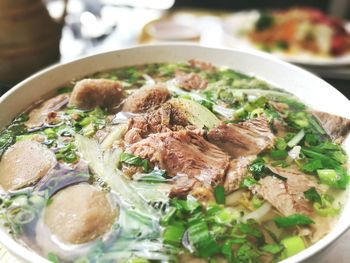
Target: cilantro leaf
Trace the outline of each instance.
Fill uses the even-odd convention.
[[[307,216],[306,215],[298,214],[293,214],[293,215],[285,217],[276,217],[273,219],[277,227],[281,228],[285,228],[292,227],[299,225],[307,225],[312,224],[315,222]]]

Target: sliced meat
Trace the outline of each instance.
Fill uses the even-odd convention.
[[[215,128],[211,129],[208,133],[208,137],[209,141],[215,144],[230,154],[233,158],[237,158],[241,156],[254,155],[258,154],[266,149],[272,148],[274,144],[274,136],[269,127],[269,124],[266,118],[263,116],[255,119],[250,120],[236,124],[222,124]]]
[[[214,186],[222,182],[227,168],[229,164],[229,156],[217,147],[203,139],[201,135],[192,131],[182,130],[183,131],[161,133],[157,134],[152,134],[148,137],[130,146],[127,150],[127,152],[149,160],[163,169],[167,171],[169,176],[186,175],[190,180],[195,179],[192,184],[188,184],[184,181],[187,186],[183,192],[191,191],[197,180],[204,186]]]
[[[176,78],[176,84],[183,89],[188,90],[204,89],[207,87],[208,83],[208,81],[201,78],[199,74],[195,73],[191,73],[187,74],[183,73],[177,73]]]
[[[43,177],[49,170],[55,166],[56,162],[55,154],[45,146],[35,141],[25,140],[16,143],[6,151],[1,160],[0,165],[0,184],[4,190],[16,190],[35,183]]]
[[[281,179],[272,176],[268,176],[260,180],[258,184],[253,187],[253,192],[255,192],[274,206],[279,212],[285,216],[288,216],[297,213],[310,215],[313,210],[312,205],[304,196],[304,192],[313,187],[315,187],[320,193],[321,191],[320,186],[309,176],[298,171],[270,166],[269,169],[274,173],[286,179],[285,181]]]
[[[350,131],[350,120],[346,118],[327,113],[318,111],[312,111],[311,113],[313,114],[327,133],[331,138],[334,142],[340,143],[344,140],[349,133]]]
[[[256,159],[255,155],[252,156],[240,157],[231,161],[227,172],[224,184],[225,191],[227,194],[239,189],[241,181],[242,181],[247,174],[248,170],[248,166]]]
[[[117,107],[121,103],[123,96],[123,88],[121,82],[105,79],[83,79],[75,84],[73,91],[70,98],[69,104],[78,108],[85,109],[92,109],[98,106],[104,107],[110,109]]]
[[[25,125],[29,128],[39,127],[49,122],[52,117],[53,113],[54,113],[62,108],[67,104],[68,104],[69,99],[69,95],[67,94],[62,94],[45,101],[36,108],[32,110],[29,114],[29,118]]]
[[[186,117],[169,103],[165,103],[158,110],[154,111],[150,111],[143,115],[135,117],[129,120],[128,125],[128,131],[125,136],[125,141],[128,145],[136,142],[143,138],[147,137],[149,134],[162,132],[175,131],[180,130],[185,128],[188,124]]]
[[[125,100],[122,111],[126,112],[130,112],[137,113],[146,112],[147,110],[159,108],[170,96],[170,93],[167,88],[163,85],[158,84],[154,86],[146,86],[136,90]]]
[[[287,116],[287,112],[289,109],[289,105],[285,103],[277,102],[273,101],[269,101],[269,104],[279,112],[282,117],[286,117]]]
[[[113,209],[104,192],[98,190],[92,186],[87,184],[77,184],[61,190],[52,197],[52,203],[45,208],[44,213],[44,222],[49,228],[53,235],[57,236],[60,241],[71,244],[80,244],[88,242],[97,238],[109,230],[115,220],[117,213],[115,209]]]
[[[188,61],[189,65],[194,68],[197,68],[204,71],[214,71],[216,70],[214,66],[210,63],[205,62],[193,59],[192,59]]]

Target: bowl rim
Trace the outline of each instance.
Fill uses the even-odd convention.
[[[331,85],[319,77],[312,73],[299,67],[267,53],[259,51],[246,50],[237,48],[219,47],[215,47],[186,43],[162,43],[158,44],[148,44],[136,45],[125,48],[118,49],[110,51],[101,52],[77,58],[68,62],[58,63],[41,70],[17,84],[0,97],[0,109],[3,102],[28,83],[37,78],[50,72],[70,65],[82,63],[85,61],[92,60],[100,56],[117,53],[125,51],[134,51],[151,48],[166,48],[170,49],[175,47],[188,48],[196,48],[206,50],[219,50],[230,53],[239,53],[243,55],[255,56],[261,59],[271,61],[280,66],[294,71],[298,74],[320,81],[325,86],[329,89],[332,89],[337,95],[342,97],[349,101],[343,94]],[[320,252],[333,243],[350,228],[350,221],[347,223],[342,225],[336,229],[332,229],[328,234],[312,245],[301,252],[280,262],[283,263],[291,263],[303,261]],[[42,256],[26,247],[25,245],[17,241],[8,233],[4,229],[0,228],[0,243],[16,257],[27,262],[49,263],[49,261]],[[344,205],[350,202],[350,197],[348,193]],[[345,191],[349,192],[349,189]],[[341,214],[339,218],[343,216]]]

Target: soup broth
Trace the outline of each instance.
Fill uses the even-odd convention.
[[[0,132],[0,151],[1,221],[15,239],[53,262],[143,262],[277,262],[300,252],[330,232],[341,211],[349,178],[346,165],[347,156],[341,145],[350,130],[350,120],[310,109],[293,95],[262,80],[227,68],[219,68],[207,63],[192,60],[187,63],[150,64],[121,68],[95,74],[57,89],[57,94],[16,117],[11,124]]]

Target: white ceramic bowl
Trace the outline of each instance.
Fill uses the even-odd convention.
[[[202,47],[193,45],[173,44],[171,45],[154,45],[137,47],[94,55],[61,65],[57,65],[44,70],[18,84],[0,98],[0,127],[5,127],[18,114],[48,93],[70,81],[96,72],[124,66],[158,62],[184,62],[193,58],[212,63],[218,66],[226,66],[244,73],[254,75],[293,93],[310,106],[316,109],[343,116],[349,118],[350,110],[350,101],[334,88],[326,82],[306,71],[266,54],[251,54],[243,51]],[[350,227],[350,202],[348,198],[338,222],[332,231],[318,242],[300,253],[283,261],[284,263],[299,262],[322,250],[336,239]],[[5,230],[0,228],[0,242],[22,261],[37,263],[48,261],[15,241]],[[350,155],[350,139],[348,138],[345,143],[346,152]]]

